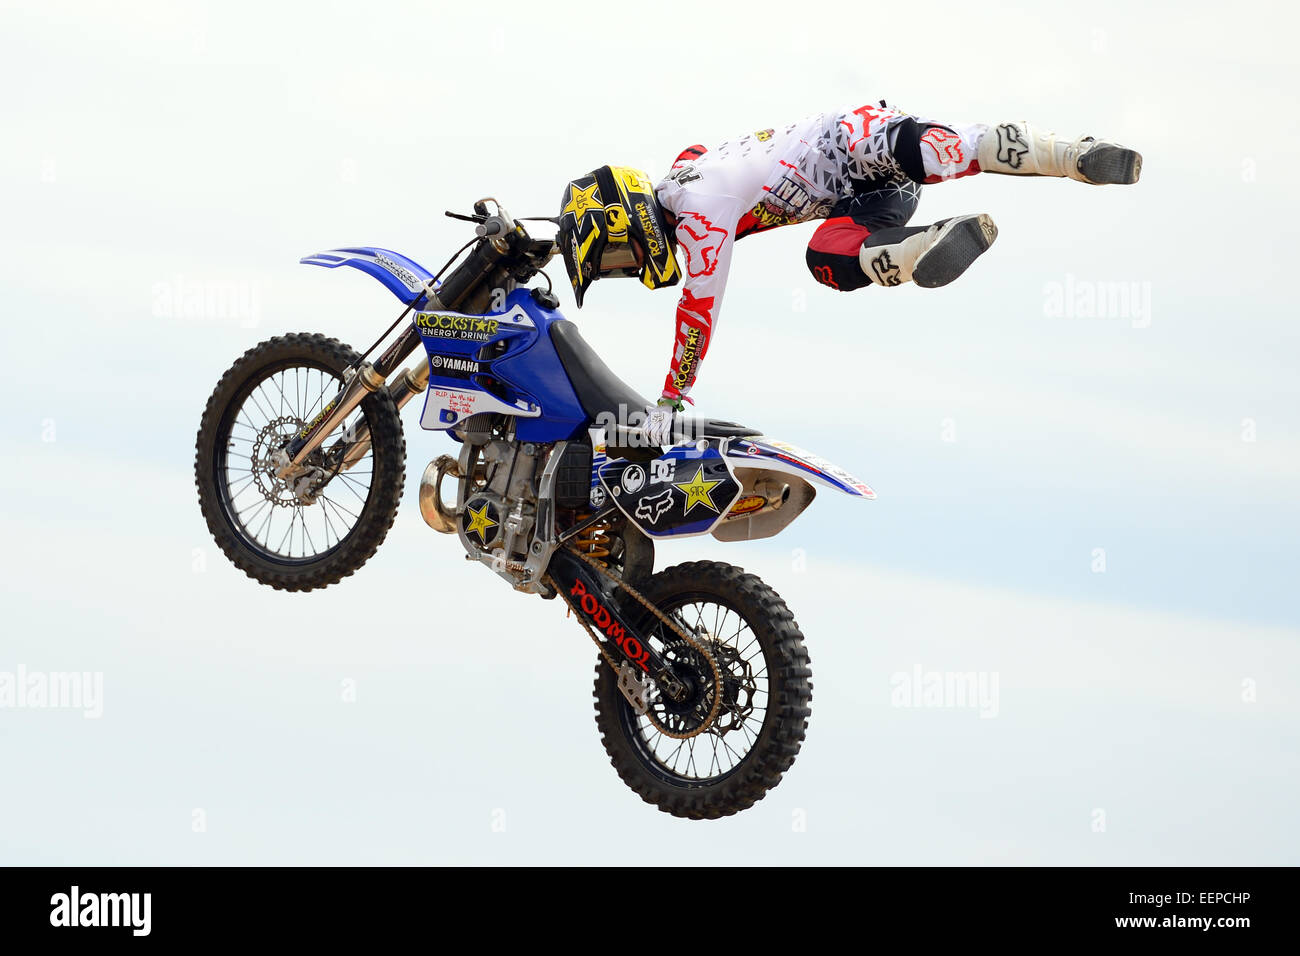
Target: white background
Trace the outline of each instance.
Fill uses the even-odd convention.
[[[96,721],[66,710],[0,709],[0,863],[640,863],[671,839],[674,862],[1296,864],[1300,418],[1294,298],[1297,130],[1293,11],[1268,3],[915,4],[654,4],[641,9],[533,4],[4,3],[0,10],[0,260],[4,347],[0,670],[102,671],[105,713]],[[519,215],[555,213],[565,181],[607,161],[662,172],[681,148],[879,97],[938,120],[991,122],[1028,117],[1064,133],[1109,135],[1144,152],[1143,182],[1129,189],[987,175],[927,188],[915,222],[988,211],[1002,230],[998,243],[953,286],[835,293],[812,282],[802,258],[811,225],[751,238],[739,246],[719,329],[696,391],[700,412],[742,420],[822,453],[870,481],[881,497],[865,504],[825,494],[780,538],[746,547],[691,541],[660,549],[660,565],[708,555],[756,570],[788,599],[808,638],[816,684],[808,741],[786,780],[755,808],[720,823],[685,823],[654,811],[621,785],[601,750],[590,711],[594,649],[557,606],[515,594],[420,522],[413,479],[449,442],[418,430],[418,402],[407,407],[408,500],[385,546],[356,576],[323,592],[288,596],[256,585],[229,566],[206,534],[191,483],[194,433],[211,387],[243,349],[282,331],[324,331],[362,348],[398,313],[397,301],[366,275],[299,267],[299,256],[339,245],[386,245],[436,269],[468,234],[441,213],[492,193]],[[607,281],[572,316],[614,369],[648,393],[659,388],[671,349],[673,294]],[[890,676],[914,669],[997,673],[999,712],[892,707]],[[1144,316],[1051,316],[1050,290],[1136,282],[1151,304]],[[239,309],[177,307],[194,287],[241,289]]]

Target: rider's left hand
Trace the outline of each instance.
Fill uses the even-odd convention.
[[[673,428],[675,410],[671,405],[662,403],[649,409],[643,428],[648,445],[670,445]]]

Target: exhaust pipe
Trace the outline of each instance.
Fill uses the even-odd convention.
[[[450,456],[442,455],[426,467],[420,482],[418,496],[420,511],[427,524],[436,531],[448,534],[455,534],[458,530],[455,516],[447,512],[441,498],[440,487],[444,476],[449,474],[456,478],[461,478],[458,462]]]
[[[760,473],[756,480],[751,476],[743,474],[751,469],[737,469],[737,475],[742,479],[743,491],[741,496],[725,517],[729,519],[762,515],[779,510],[789,500],[791,493],[790,485],[777,479],[773,475]]]

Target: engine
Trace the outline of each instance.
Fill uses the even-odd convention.
[[[488,563],[499,573],[517,583],[525,562],[536,521],[539,471],[551,446],[515,441],[511,418],[480,413],[467,419],[454,430],[463,443],[458,460],[444,456],[428,466],[420,486],[420,507],[428,524],[441,532],[456,533],[470,556]],[[444,476],[459,478],[455,510],[442,503],[440,484]]]

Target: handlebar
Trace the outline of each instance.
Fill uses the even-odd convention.
[[[475,231],[478,238],[488,238],[505,235],[515,232],[517,225],[499,201],[493,197],[486,197],[474,203],[474,209],[477,216],[482,217]],[[495,205],[497,212],[493,215],[486,215],[488,202]]]
[[[487,282],[495,286],[504,281],[526,283],[544,267],[556,251],[555,240],[531,238],[521,223],[516,221],[495,198],[487,197],[474,203],[474,215],[468,216],[447,211],[449,217],[475,222],[475,233],[478,239],[470,253],[439,286],[438,297],[446,308],[456,308],[469,299]],[[489,214],[488,203],[495,205],[495,212]]]

